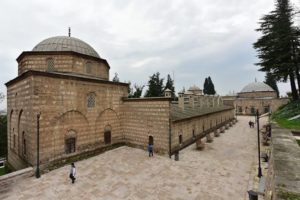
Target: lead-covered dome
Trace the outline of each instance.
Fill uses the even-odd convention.
[[[240,93],[257,92],[274,92],[274,90],[268,85],[264,83],[260,82],[254,82],[252,83],[251,83],[247,85],[242,89]]]
[[[32,51],[71,51],[86,55],[93,56],[93,57],[100,58],[100,57],[96,51],[88,44],[81,40],[73,37],[63,36],[55,36],[57,37],[52,37],[44,40],[42,41],[34,47]]]
[[[192,91],[201,91],[201,90],[198,86],[194,85],[192,86],[187,90]]]

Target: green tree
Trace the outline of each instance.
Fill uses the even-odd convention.
[[[206,94],[208,94],[209,90],[209,85],[208,80],[209,79],[205,78],[203,89],[203,93]]]
[[[133,94],[133,98],[140,98],[142,94],[143,90],[143,88],[146,86],[142,85],[140,86],[136,84],[135,83],[134,88],[135,90]]]
[[[295,78],[299,79],[298,80],[298,87],[300,87],[299,81],[300,81],[299,69],[298,65],[299,61],[298,54],[299,56],[299,30],[293,24],[292,17],[293,13],[293,9],[290,5],[289,0],[277,0],[275,4],[275,10],[266,15],[261,18],[260,23],[260,28],[256,29],[263,34],[253,45],[257,51],[260,61],[255,64],[260,66],[260,71],[269,72],[277,81],[281,81],[286,82],[289,78],[291,87],[293,99],[296,100],[299,98],[296,85]]]
[[[207,79],[208,85],[208,93],[206,94],[215,95],[216,93],[213,82],[212,81],[210,75]]]
[[[167,89],[169,89],[173,92],[171,92],[171,97],[174,98],[175,97],[175,93],[174,80],[173,81],[171,77],[168,73],[167,77],[166,86],[165,84],[164,91]]]
[[[160,73],[158,72],[149,77],[148,86],[148,90],[146,92],[145,97],[160,97],[164,96],[163,89],[163,81],[165,80],[160,78]]]
[[[212,81],[210,76],[206,78],[205,78],[203,90],[203,93],[209,95],[215,95],[216,93],[213,82]]]
[[[121,82],[119,80],[118,73],[115,73],[115,75],[112,81],[115,82]]]
[[[7,117],[6,115],[4,116],[0,116],[0,157],[6,157],[7,153]]]
[[[129,98],[140,98],[142,94],[143,90],[143,88],[146,86],[142,85],[140,86],[136,84],[134,85],[134,89],[129,86],[130,90],[128,97]]]
[[[279,96],[279,92],[276,80],[274,78],[270,72],[267,72],[266,74],[264,83],[265,83],[270,86],[270,87],[276,91],[277,95],[278,98]]]

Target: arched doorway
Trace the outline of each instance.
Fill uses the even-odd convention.
[[[149,145],[154,145],[154,140],[153,136],[149,136],[149,142],[148,140]]]
[[[107,144],[111,144],[111,126],[107,125],[104,130],[104,143]]]
[[[183,138],[182,140],[182,134],[180,134],[179,137],[179,144],[183,144],[182,143]]]

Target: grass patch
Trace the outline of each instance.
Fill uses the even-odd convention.
[[[284,128],[291,129],[300,130],[300,120],[295,120],[279,119],[275,119],[275,120],[278,124],[279,126]]]
[[[5,168],[0,168],[0,176],[4,175],[5,173],[6,175],[6,171]]]
[[[300,115],[300,100],[299,100],[297,101],[292,102],[281,108],[277,111],[272,114],[272,119],[276,121],[280,127],[291,129],[300,130],[300,120],[299,118],[294,120],[287,120],[295,116]]]
[[[293,192],[280,191],[278,194],[278,196],[284,200],[300,200],[300,196],[299,194],[291,193]]]
[[[296,140],[299,146],[300,146],[300,140]]]

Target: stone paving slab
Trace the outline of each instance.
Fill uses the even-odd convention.
[[[72,185],[68,177],[70,166],[63,167],[42,175],[40,179],[32,177],[23,179],[11,187],[9,194],[4,195],[6,200],[49,199],[70,199],[74,200],[85,199],[97,199],[110,200],[121,199],[136,200],[140,199],[151,200],[166,200],[170,199],[181,200],[243,200],[247,199],[248,182],[251,177],[256,152],[256,129],[250,129],[248,126],[249,117],[238,117],[239,122],[217,138],[215,138],[213,143],[207,143],[204,151],[197,151],[194,144],[180,152],[179,161],[174,161],[174,158],[170,159],[166,156],[153,155],[150,159],[145,151],[128,147],[121,147],[92,158],[75,163],[77,170],[77,181]]]

